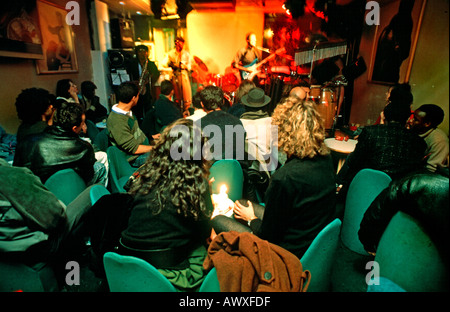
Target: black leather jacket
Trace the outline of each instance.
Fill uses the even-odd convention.
[[[426,171],[420,171],[411,174],[401,179],[393,180],[388,188],[385,189],[372,203],[366,212],[361,223],[359,233],[359,238],[365,249],[370,252],[375,252],[381,237],[392,217],[399,211],[405,212],[419,221],[435,243],[442,251],[448,249],[444,244],[446,245],[450,236],[449,207],[449,179],[448,174],[433,173]]]
[[[20,154],[15,160],[14,166],[24,166],[30,168],[34,174],[40,177],[43,184],[53,174],[62,169],[71,168],[75,170],[83,179],[86,183],[90,182],[94,174],[94,170],[93,166],[96,160],[94,150],[91,144],[81,139],[77,134],[72,131],[67,131],[57,126],[49,126],[41,133],[27,137],[16,152]]]

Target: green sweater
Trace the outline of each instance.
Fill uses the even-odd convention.
[[[108,117],[107,122],[107,126],[108,134],[110,141],[113,146],[116,146],[123,151],[128,155],[128,161],[131,162],[135,160],[139,155],[135,155],[136,149],[137,151],[139,145],[144,144],[148,141],[146,136],[139,127],[137,120],[134,116],[130,116],[111,111]]]

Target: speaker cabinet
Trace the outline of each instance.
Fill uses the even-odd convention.
[[[134,30],[134,21],[129,19],[120,18],[110,19],[111,42],[113,49],[130,48],[134,48],[134,37],[135,39]]]
[[[110,70],[123,69],[127,69],[128,65],[133,58],[135,53],[132,49],[128,50],[120,49],[110,49],[112,50],[108,50],[108,61]]]

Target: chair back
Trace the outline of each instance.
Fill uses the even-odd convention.
[[[85,121],[87,128],[87,134],[91,141],[93,143],[96,137],[99,133],[100,132],[99,130],[93,121],[86,119]]]
[[[136,257],[120,255],[113,252],[108,252],[104,254],[103,260],[106,276],[110,291],[113,292],[177,292],[176,288],[170,283],[168,279],[161,274],[156,268],[144,260]]]
[[[210,169],[210,178],[214,177],[214,181],[212,184],[212,194],[219,194],[220,188],[224,183],[227,187],[228,191],[228,197],[233,201],[235,201],[242,198],[243,190],[243,172],[241,166],[237,160],[233,159],[222,159],[214,162]]]
[[[391,220],[381,238],[376,253],[375,260],[378,264],[380,269],[380,276],[385,277],[406,291],[411,292],[449,292],[449,277],[448,264],[443,258],[438,249],[418,220],[403,212],[398,212]]]
[[[31,266],[15,261],[6,261],[0,260],[0,292],[12,292],[16,291],[31,292],[55,292],[60,291],[55,273],[50,264],[43,262],[37,263]]]
[[[52,193],[66,205],[70,204],[78,195],[86,189],[86,184],[82,178],[71,168],[69,168],[58,171],[48,178],[44,184]]]
[[[108,147],[110,146],[109,142],[109,138],[107,133],[107,129],[103,129],[98,133],[93,141],[92,141],[94,145],[102,151],[106,152]]]
[[[201,285],[199,289],[199,292],[220,292],[220,285],[218,280],[216,268],[212,268],[205,278]]]
[[[335,219],[320,231],[300,260],[304,271],[308,269],[311,273],[311,281],[308,287],[308,292],[328,292],[331,288],[331,276],[334,262],[339,243],[339,235],[342,223],[340,219]]]
[[[368,255],[359,239],[358,234],[359,228],[365,212],[376,197],[380,194],[382,190],[389,186],[391,179],[387,174],[381,171],[370,169],[363,169],[357,173],[350,184],[347,195],[345,205],[341,233],[341,241],[346,247],[352,251],[362,255]]]
[[[134,173],[135,169],[131,166],[127,159],[126,155],[118,148],[114,146],[110,146],[107,150],[107,153],[109,165],[109,179],[112,193],[124,193],[125,191],[124,186],[130,176]]]
[[[94,205],[102,196],[110,194],[109,190],[104,186],[99,184],[95,184],[97,185],[93,185],[90,190],[90,194],[91,204]]]

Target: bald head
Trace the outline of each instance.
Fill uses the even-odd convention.
[[[290,91],[289,96],[295,96],[303,100],[304,99],[308,96],[307,95],[306,87],[295,87]]]

